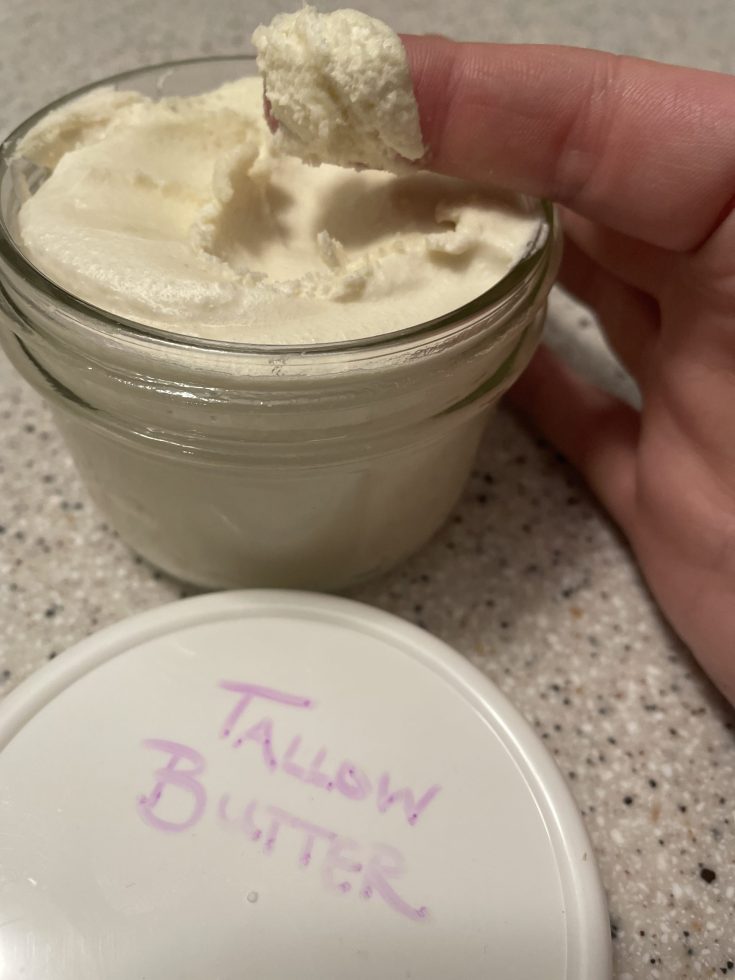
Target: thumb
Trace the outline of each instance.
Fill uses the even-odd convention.
[[[639,429],[639,416],[631,407],[579,377],[543,345],[536,353],[527,369],[509,393],[509,400],[568,460],[581,474],[593,492],[629,538],[634,534],[636,506],[635,493],[635,460]]]

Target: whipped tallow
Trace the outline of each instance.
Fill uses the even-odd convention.
[[[30,189],[17,214],[19,242],[31,262],[67,291],[98,308],[74,312],[33,276],[7,283],[13,303],[4,306],[19,335],[12,357],[54,407],[54,414],[92,496],[125,541],[165,571],[205,587],[282,587],[331,591],[354,586],[387,570],[425,543],[446,518],[468,477],[488,413],[527,362],[539,339],[557,246],[540,204],[417,170],[408,174],[310,165],[280,149],[264,120],[262,79],[250,76],[197,96],[152,98],[111,86],[101,87],[45,113],[20,141],[11,165],[13,201]],[[219,83],[239,70],[237,60],[147,69],[128,83],[190,92],[206,76]],[[457,322],[456,312],[498,282],[526,253],[537,249],[535,259],[508,280],[502,303],[478,302],[479,314]],[[103,329],[101,309],[167,332],[173,343],[156,343],[129,329]],[[369,141],[403,155],[381,124],[366,124],[354,145]],[[433,331],[408,329],[450,313]],[[381,46],[365,45],[359,52],[379,59]],[[228,341],[260,346],[214,350]],[[337,342],[338,348],[322,354],[314,345]],[[384,342],[388,333],[406,329],[409,335]]]
[[[356,10],[346,9],[327,14],[306,6],[294,13],[277,15],[268,27],[259,26],[252,36],[272,115],[278,126],[275,139],[280,148],[311,163],[330,163],[346,166],[364,166],[401,172],[407,169],[406,161],[418,161],[425,153],[406,54],[399,37],[384,23]]]
[[[277,148],[263,117],[262,86],[259,78],[244,78],[202,95],[154,99],[104,86],[45,116],[22,140],[16,152],[49,171],[47,179],[23,205],[19,217],[20,235],[29,258],[44,274],[81,299],[114,314],[185,335],[255,344],[308,344],[347,341],[404,329],[450,312],[485,292],[522,257],[539,226],[539,211],[515,198],[421,171],[407,177],[374,170],[355,171],[328,165],[313,167]]]

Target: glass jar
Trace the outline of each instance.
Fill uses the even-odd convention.
[[[559,257],[559,236],[552,207],[546,205],[536,241],[517,265],[484,295],[447,315],[396,333],[356,341],[295,347],[204,341],[129,321],[85,303],[45,277],[25,256],[17,232],[17,211],[47,173],[12,154],[18,141],[45,112],[81,94],[77,91],[27,120],[0,148],[0,341],[20,373],[45,397],[95,503],[130,546],[169,574],[205,587],[269,586],[340,590],[388,570],[426,542],[447,517],[466,482],[489,411],[524,368],[538,342]],[[212,58],[152,67],[118,76],[106,83],[154,96],[203,92],[254,70],[251,58]]]

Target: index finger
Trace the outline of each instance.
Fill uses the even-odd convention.
[[[649,243],[683,251],[701,245],[724,218],[735,200],[735,77],[583,49],[538,45],[464,44],[437,37],[403,36],[428,151],[426,165],[436,171],[473,180],[488,181],[525,193],[555,200],[590,218]]]

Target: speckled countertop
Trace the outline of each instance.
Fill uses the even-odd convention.
[[[355,596],[421,624],[456,647],[502,688],[536,728],[569,780],[592,837],[609,899],[617,979],[735,976],[735,719],[658,616],[626,546],[562,460],[502,411],[487,433],[475,473],[451,522],[430,546],[401,569]],[[0,697],[48,659],[99,627],[182,594],[182,588],[136,559],[96,513],[40,400],[0,361]],[[247,6],[233,0],[63,0],[0,0],[0,130],[6,131],[26,114],[75,86],[126,67],[189,55],[242,50],[253,27],[273,14],[278,5],[258,0]],[[582,0],[528,0],[524,4],[459,0],[452,4],[364,0],[363,8],[408,31],[430,30],[467,38],[580,44],[730,71],[735,12],[730,0],[650,0],[597,4]],[[628,383],[610,360],[587,313],[556,296],[550,318],[550,337],[586,371],[619,389]]]

